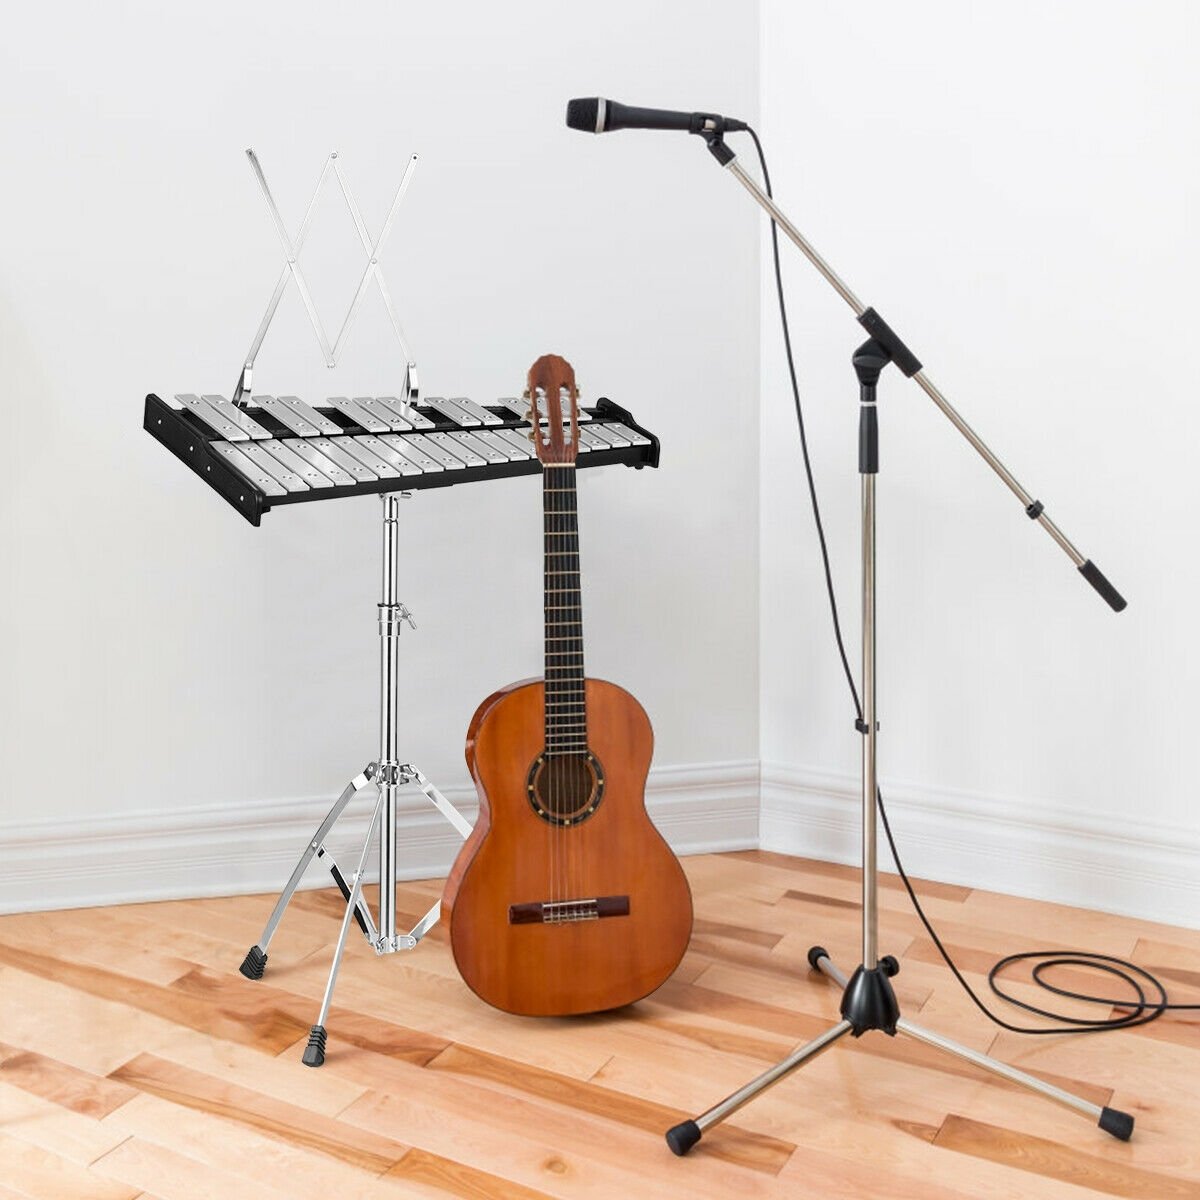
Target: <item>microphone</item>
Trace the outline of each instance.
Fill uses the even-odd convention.
[[[629,106],[602,97],[570,99],[567,106],[566,123],[569,128],[585,132],[600,133],[623,129],[647,129],[685,131],[693,134],[717,136],[725,132],[744,131],[749,127],[742,121],[712,113],[686,112]]]

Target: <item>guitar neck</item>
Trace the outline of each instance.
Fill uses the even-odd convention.
[[[545,562],[545,745],[548,756],[581,753],[587,750],[587,727],[584,678],[583,636],[576,492],[576,472],[574,464],[546,464],[543,469],[544,545]]]

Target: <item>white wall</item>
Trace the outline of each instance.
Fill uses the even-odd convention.
[[[0,685],[0,907],[275,886],[329,797],[375,750],[377,502],[366,499],[281,510],[253,531],[138,428],[144,392],[228,391],[279,266],[279,253],[241,150],[254,145],[294,226],[327,150],[337,147],[373,228],[411,151],[424,157],[384,260],[429,392],[488,399],[516,389],[532,356],[553,348],[573,358],[588,397],[609,392],[664,438],[660,471],[581,474],[590,670],[621,680],[644,700],[658,731],[651,809],[681,849],[750,844],[757,837],[761,759],[763,844],[804,854],[854,859],[858,744],[835,657],[798,459],[759,215],[693,140],[663,134],[585,138],[562,127],[564,99],[577,94],[759,113],[780,199],[851,284],[910,340],[949,395],[1065,529],[1131,599],[1124,615],[1111,614],[919,391],[892,372],[883,382],[880,577],[882,773],[915,872],[1192,923],[1200,919],[1200,837],[1186,755],[1197,714],[1194,410],[1188,346],[1196,321],[1194,7],[1186,3],[799,5],[608,5],[604,21],[568,5],[208,5],[196,16],[151,3],[28,7],[0,50],[6,183],[0,227],[0,295],[6,434],[0,441],[3,681]],[[528,478],[423,494],[408,503],[406,597],[421,627],[406,638],[408,753],[469,809],[461,734],[479,697],[540,667],[537,483]],[[796,254],[785,250],[800,367],[848,637],[857,644],[855,402],[847,358],[861,336],[848,311]],[[289,293],[258,362],[260,390],[318,395],[396,390],[398,363],[373,294],[336,375],[324,371],[295,295]],[[359,248],[331,190],[304,255],[320,308],[335,326],[358,278]],[[417,875],[444,869],[455,839],[420,806],[405,817],[405,867]]]
[[[1197,587],[1194,340],[1198,254],[1192,213],[1197,184],[1197,8],[1188,2],[796,5],[767,0],[762,12],[762,122],[778,197],[865,304],[873,304],[910,343],[944,391],[1075,542],[1129,598],[1129,609],[1114,616],[920,391],[892,370],[881,385],[882,467],[879,489],[879,614],[882,777],[912,869],[920,873],[1196,924],[1200,919],[1200,827],[1189,753],[1200,718],[1200,664],[1194,616]],[[833,647],[768,278],[764,269],[761,517],[763,842],[849,860],[855,855],[857,735]],[[811,439],[847,632],[856,655],[859,629],[855,386],[848,358],[863,336],[847,307],[789,247],[785,267]]]
[[[325,153],[336,147],[371,228],[376,230],[409,153],[423,157],[383,260],[429,393],[491,399],[520,390],[528,363],[551,349],[573,360],[587,400],[608,393],[663,437],[661,471],[584,471],[581,493],[589,668],[638,694],[656,723],[659,792],[688,817],[675,831],[685,845],[746,844],[755,838],[758,742],[757,579],[758,229],[696,142],[670,135],[587,138],[563,126],[567,97],[608,92],[634,101],[707,103],[754,114],[757,106],[757,11],[728,22],[719,4],[607,4],[603,21],[565,4],[232,4],[64,3],[27,7],[0,47],[5,180],[0,238],[5,434],[0,438],[3,554],[0,833],[10,865],[2,901],[15,906],[275,884],[310,815],[376,752],[378,501],[337,501],[275,512],[255,531],[139,429],[145,392],[229,392],[282,260],[242,149],[257,149],[287,220],[296,227]],[[468,797],[461,742],[474,705],[496,686],[540,671],[540,488],[528,478],[420,494],[407,504],[405,596],[421,628],[405,637],[407,754],[459,798]],[[294,292],[289,293],[259,358],[256,389],[307,396],[395,392],[401,377],[377,295],[369,295],[339,371],[326,373]],[[336,189],[329,190],[304,256],[319,308],[335,329],[360,273],[362,256]],[[734,828],[706,821],[716,792],[738,813]]]

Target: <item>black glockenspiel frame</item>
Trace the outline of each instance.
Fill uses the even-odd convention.
[[[175,408],[151,392],[145,399],[144,429],[175,455],[254,526],[260,525],[263,514],[277,506],[352,495],[432,488],[492,479],[540,473],[541,465],[537,458],[466,467],[460,470],[418,474],[269,496],[237,472],[209,445],[223,439],[188,409]],[[591,451],[578,457],[579,467],[622,464],[636,468],[659,466],[660,439],[636,423],[629,412],[607,398],[600,398],[594,407],[586,407],[596,420],[620,422],[647,438],[650,444]],[[296,436],[270,413],[252,404],[242,410],[276,437],[288,438]],[[473,431],[455,423],[440,413],[417,403],[414,407],[437,427],[427,432]],[[369,432],[336,409],[317,405],[315,409],[352,436]],[[484,406],[503,421],[493,429],[506,428],[526,433],[530,427],[501,406]]]

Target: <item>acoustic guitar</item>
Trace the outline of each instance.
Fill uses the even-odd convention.
[[[559,1016],[603,1011],[635,1002],[663,984],[686,951],[692,924],[692,896],[681,866],[645,812],[644,791],[654,739],[648,716],[633,696],[613,683],[586,677],[584,667],[575,470],[578,429],[577,391],[571,364],[553,355],[540,358],[529,371],[532,434],[543,470],[545,577],[545,677],[514,683],[489,696],[476,710],[467,734],[466,759],[478,791],[480,816],[452,869],[442,901],[454,957],[463,979],[478,996],[499,1009],[522,1015]]]

